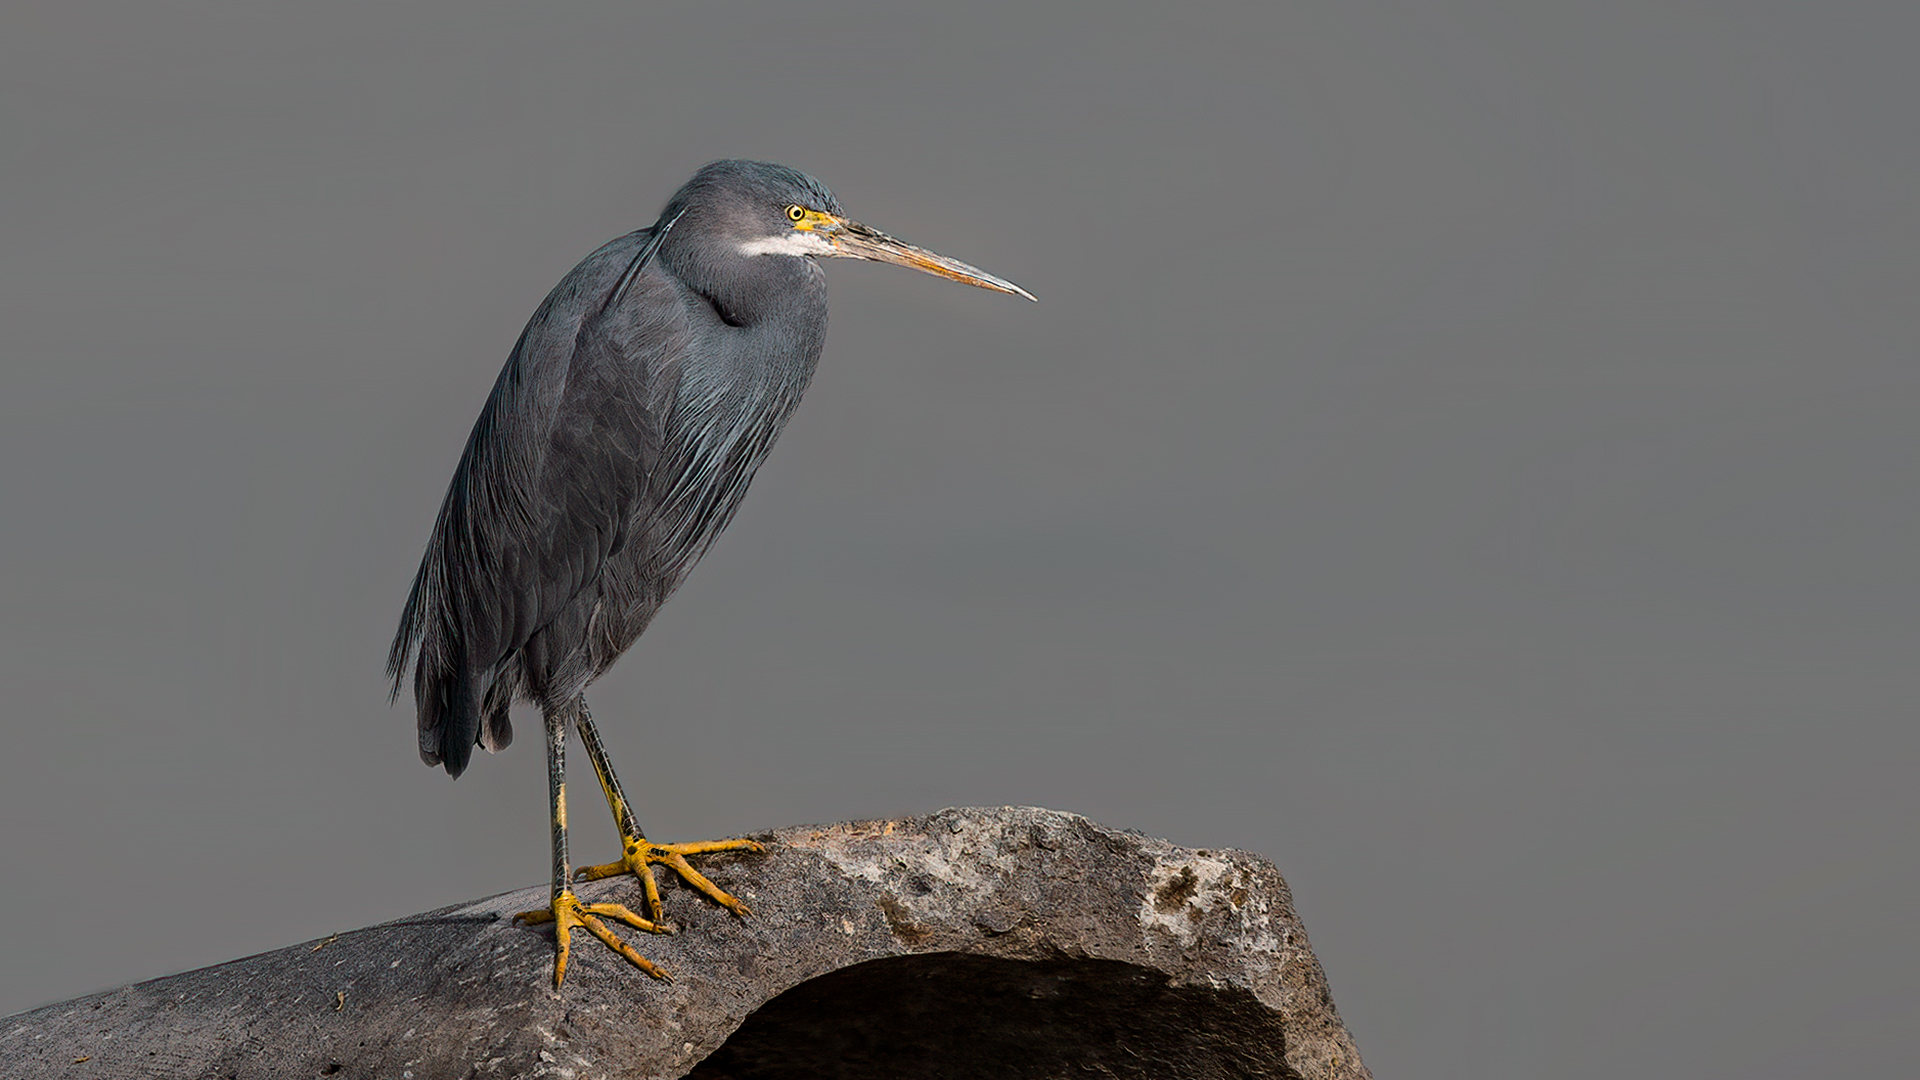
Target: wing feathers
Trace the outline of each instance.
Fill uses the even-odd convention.
[[[658,240],[645,230],[614,241],[588,257],[555,288],[524,329],[468,441],[440,512],[388,658],[396,695],[409,658],[417,656],[414,672],[422,758],[457,775],[478,741],[498,750],[512,737],[503,700],[496,711],[488,687],[505,675],[504,662],[593,587],[607,561],[624,542],[656,464],[662,419],[652,404],[673,397],[648,380],[676,371],[690,332],[676,295],[657,276],[644,273]]]

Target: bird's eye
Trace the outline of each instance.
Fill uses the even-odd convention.
[[[806,215],[806,211],[801,205],[793,204],[786,207],[786,215],[790,221],[797,223],[803,220]]]

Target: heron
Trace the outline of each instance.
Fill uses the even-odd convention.
[[[614,921],[644,932],[668,933],[653,867],[665,866],[692,888],[740,917],[750,909],[691,866],[688,856],[763,850],[751,839],[657,844],[641,830],[588,709],[584,690],[628,650],[733,518],[747,489],[807,388],[822,355],[828,310],[823,258],[851,258],[891,263],[1032,300],[1026,289],[956,260],[903,242],[849,218],[828,188],[799,170],[765,162],[726,160],[705,165],[670,198],[656,223],[606,242],[564,276],[526,323],[474,425],[442,502],[389,652],[388,673],[396,700],[410,669],[421,760],[458,778],[478,746],[497,753],[511,742],[510,705],[526,701],[541,710],[546,738],[552,861],[549,905],[514,916],[516,921],[555,927],[555,988],[565,981],[572,931],[580,927],[650,976],[671,978],[608,927]],[[619,859],[571,871],[567,843],[565,756],[570,731],[578,734],[624,843]],[[645,915],[620,904],[582,902],[571,884],[628,874],[638,878]]]

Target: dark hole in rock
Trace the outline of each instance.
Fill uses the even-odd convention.
[[[687,1074],[689,1080],[767,1080],[774,1077],[806,1077],[820,1080],[1102,1077],[1135,1078],[1296,1077],[1284,1064],[1280,1017],[1241,988],[1172,987],[1161,973],[1139,966],[1104,960],[1022,961],[947,953],[870,960],[811,980],[780,994],[751,1015],[725,1043]]]

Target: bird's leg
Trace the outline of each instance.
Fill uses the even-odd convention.
[[[598,939],[650,975],[670,981],[670,976],[621,940],[601,920],[608,917],[649,932],[667,932],[659,923],[642,918],[617,903],[581,903],[570,888],[565,786],[566,717],[556,710],[545,714],[552,838],[552,879],[549,908],[522,912],[513,917],[529,924],[553,922],[555,926],[557,953],[554,975],[556,989],[563,982],[570,951],[570,931],[582,926]]]
[[[745,904],[713,883],[689,864],[685,856],[725,851],[762,851],[761,845],[748,839],[738,839],[678,844],[658,844],[648,840],[639,827],[600,741],[583,696],[578,701],[575,719],[582,743],[593,765],[624,844],[620,861],[582,868],[575,877],[589,881],[631,872],[640,880],[649,917],[657,922],[663,919],[661,903],[651,864],[662,864],[673,870],[689,885],[741,917],[752,914]]]

